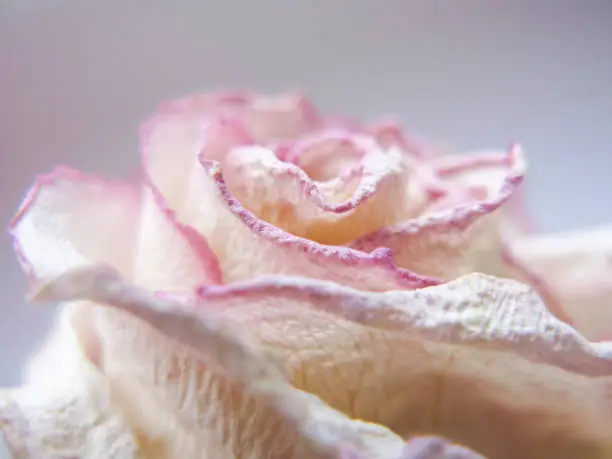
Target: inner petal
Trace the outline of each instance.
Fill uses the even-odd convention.
[[[258,217],[295,235],[325,244],[344,244],[373,231],[401,220],[409,206],[419,202],[415,200],[409,203],[409,188],[411,183],[400,150],[383,150],[373,141],[367,142],[362,138],[351,137],[350,140],[323,138],[315,148],[305,148],[286,157],[290,161],[281,161],[273,150],[257,147],[248,147],[236,149],[229,155],[224,172],[229,189],[244,206]],[[324,181],[316,180],[295,164],[303,162],[315,177],[328,178],[334,172],[340,174]],[[324,167],[319,167],[325,160],[337,157],[339,162],[332,162]],[[336,157],[336,148],[341,149]]]

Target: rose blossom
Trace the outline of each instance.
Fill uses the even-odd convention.
[[[11,225],[17,256],[31,283],[33,300],[64,302],[50,338],[28,365],[25,384],[0,395],[0,426],[15,458],[382,458],[387,459],[432,458],[612,458],[612,345],[607,342],[612,330],[612,230],[606,227],[566,235],[536,236],[522,212],[519,191],[525,170],[521,150],[513,144],[507,151],[445,156],[406,137],[394,123],[367,125],[350,119],[321,116],[299,93],[272,97],[234,93],[181,99],[166,105],[143,128],[143,173],[138,183],[114,182],[64,168],[38,178]]]

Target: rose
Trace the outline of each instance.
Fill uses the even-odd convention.
[[[25,386],[7,393],[1,413],[5,434],[18,457],[290,457],[308,453],[307,457],[411,457],[424,441],[441,457],[472,453],[438,439],[401,440],[417,434],[438,434],[492,457],[608,457],[611,446],[610,345],[595,342],[611,332],[605,304],[610,295],[610,244],[605,229],[553,239],[527,233],[514,192],[524,174],[520,150],[514,146],[506,153],[442,156],[409,140],[393,124],[363,125],[351,120],[320,117],[299,94],[272,98],[234,94],[181,100],[168,105],[143,128],[143,179],[137,183],[113,183],[63,168],[39,179],[12,224],[17,254],[40,299],[69,301],[51,338],[31,364]],[[474,272],[517,278],[530,284],[546,302],[524,285]]]

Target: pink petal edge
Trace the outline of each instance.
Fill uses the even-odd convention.
[[[514,281],[477,273],[464,276],[451,282],[411,291],[401,290],[381,292],[366,292],[327,281],[287,276],[262,277],[249,281],[220,286],[202,286],[198,291],[203,306],[224,309],[242,307],[265,297],[269,302],[298,302],[364,325],[396,331],[409,331],[412,336],[434,341],[491,346],[495,349],[515,353],[532,360],[548,363],[569,371],[595,376],[612,375],[612,354],[605,344],[590,342],[571,326],[555,317],[532,288]],[[495,295],[487,300],[487,294]]]
[[[316,264],[323,266],[330,265],[329,274],[333,277],[334,272],[330,262],[334,262],[347,266],[359,266],[367,269],[378,268],[383,271],[383,275],[399,288],[419,288],[440,283],[438,279],[422,276],[397,267],[394,262],[392,253],[389,249],[381,248],[375,250],[368,254],[347,247],[322,245],[312,241],[292,235],[277,227],[259,219],[249,211],[229,192],[218,163],[214,161],[209,161],[200,155],[200,162],[212,180],[225,207],[235,216],[256,236],[273,243],[281,249],[294,253],[299,256],[307,256]],[[387,285],[380,285],[379,288],[387,289]]]

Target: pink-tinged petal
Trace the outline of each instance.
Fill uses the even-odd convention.
[[[15,459],[123,459],[139,457],[137,445],[129,427],[120,413],[114,409],[105,378],[88,360],[87,352],[78,336],[80,308],[75,305],[70,305],[62,311],[61,318],[48,341],[30,363],[25,384],[18,388],[5,391],[0,398],[0,431]]]
[[[32,283],[52,279],[74,267],[103,262],[115,267],[125,276],[140,285],[152,288],[183,291],[191,290],[202,283],[219,283],[220,273],[216,259],[203,237],[194,230],[179,223],[152,186],[148,184],[113,182],[62,167],[49,174],[38,178],[11,224],[10,230],[18,258]]]
[[[448,171],[450,192],[438,199],[419,217],[385,228],[359,239],[350,245],[354,248],[368,252],[380,247],[388,247],[393,251],[397,265],[415,272],[448,280],[467,273],[477,271],[494,274],[501,273],[500,239],[498,227],[500,216],[496,211],[505,204],[523,180],[524,166],[520,149],[514,145],[505,156],[497,156],[483,164],[472,164],[473,168],[463,171]],[[474,178],[486,176],[486,180],[481,180]]]
[[[41,287],[37,299],[62,301],[81,298],[107,305],[88,309],[88,334],[91,360],[109,381],[115,400],[126,415],[141,447],[151,443],[151,436],[171,454],[161,455],[165,459],[180,457],[190,458],[209,457],[266,458],[340,458],[347,448],[364,452],[371,458],[397,459],[405,442],[387,429],[351,419],[330,407],[313,395],[295,389],[286,380],[277,356],[244,331],[237,328],[214,311],[198,310],[181,300],[155,295],[125,283],[111,269],[95,268],[75,271]],[[179,456],[176,448],[182,445],[200,445],[200,456],[193,447]]]
[[[288,429],[274,439],[305,441],[312,450],[327,451],[335,458],[352,449],[365,456],[399,458],[404,444],[379,426],[350,420],[347,416],[381,424],[408,437],[420,432],[441,436],[492,458],[506,458],[509,451],[520,458],[607,458],[612,451],[612,356],[604,356],[572,328],[552,317],[533,290],[513,281],[474,274],[453,282],[417,291],[363,292],[332,283],[298,278],[262,279],[239,285],[205,287],[201,292],[201,305],[168,295],[157,296],[124,283],[112,272],[98,268],[73,272],[38,291],[41,299],[65,300],[86,298],[112,307],[95,320],[98,343],[98,365],[108,374],[133,376],[141,391],[171,411],[183,425],[221,422],[222,415],[210,413],[220,400],[233,400],[225,413],[241,412],[247,391],[256,399],[248,404],[251,426],[281,418],[279,427]],[[240,437],[250,450],[261,445]],[[283,457],[292,457],[288,449],[273,450]],[[241,415],[228,428],[239,429]],[[282,376],[287,371],[292,383],[288,385]],[[395,455],[371,454],[378,449]],[[132,352],[128,355],[123,351],[128,343]],[[124,312],[141,319],[134,322]],[[277,366],[282,356],[285,368]]]
[[[383,249],[367,254],[345,247],[322,245],[308,239],[298,237],[258,218],[245,208],[229,191],[218,165],[202,158],[203,168],[194,171],[198,176],[191,179],[191,196],[185,201],[191,206],[181,217],[204,235],[217,256],[226,283],[243,280],[262,275],[285,274],[332,280],[344,284],[370,290],[385,290],[395,288],[414,288],[437,284],[438,280],[418,275],[396,267],[389,251]]]
[[[140,212],[140,197],[138,187],[130,184],[108,181],[66,168],[59,168],[47,175],[39,176],[22,203],[9,228],[19,262],[32,283],[51,279],[76,266],[81,266],[96,262],[104,262],[117,268],[122,274],[131,278],[134,249]]]
[[[228,153],[236,146],[252,144],[253,140],[240,122],[230,117],[215,116],[197,111],[177,111],[162,112],[144,124],[141,131],[142,164],[145,175],[167,201],[169,207],[175,210],[180,208],[188,191],[189,179],[193,168],[197,166],[197,157],[204,141],[207,146],[206,153],[209,159],[223,161]]]
[[[279,159],[272,150],[260,147],[247,147],[234,150],[221,168],[229,190],[244,206],[258,218],[297,236],[321,243],[340,245],[351,241],[358,237],[416,214],[423,208],[426,198],[418,195],[419,188],[409,185],[415,181],[403,163],[401,151],[395,149],[389,150],[382,149],[373,138],[329,133],[312,140],[309,146],[299,149],[299,157],[295,158],[301,167]],[[353,157],[353,162],[343,170],[334,171],[336,179],[323,179],[322,172],[330,172],[317,169],[316,179],[306,173],[312,171],[305,162],[311,161],[310,167],[322,158],[343,157]]]
[[[216,284],[221,281],[221,275],[217,259],[204,238],[190,226],[184,225],[178,221],[174,211],[168,208],[162,196],[151,183],[145,183],[143,187],[139,228],[136,240],[132,280],[138,285],[157,290],[189,292],[202,283]]]
[[[276,140],[299,136],[312,130],[320,125],[319,116],[315,108],[303,93],[297,92],[290,92],[274,96],[243,92],[235,93],[207,94],[184,98],[164,104],[161,109],[161,113],[172,114],[196,114],[200,116],[237,118],[244,124],[256,143],[266,143]]]
[[[612,339],[612,226],[603,226],[590,229],[553,235],[536,235],[510,240],[508,249],[512,252],[514,264],[512,274],[518,269],[523,269],[516,277],[524,279],[524,271],[531,272],[547,285],[551,294],[559,303],[561,308],[571,319],[576,328],[586,336],[595,341]]]

